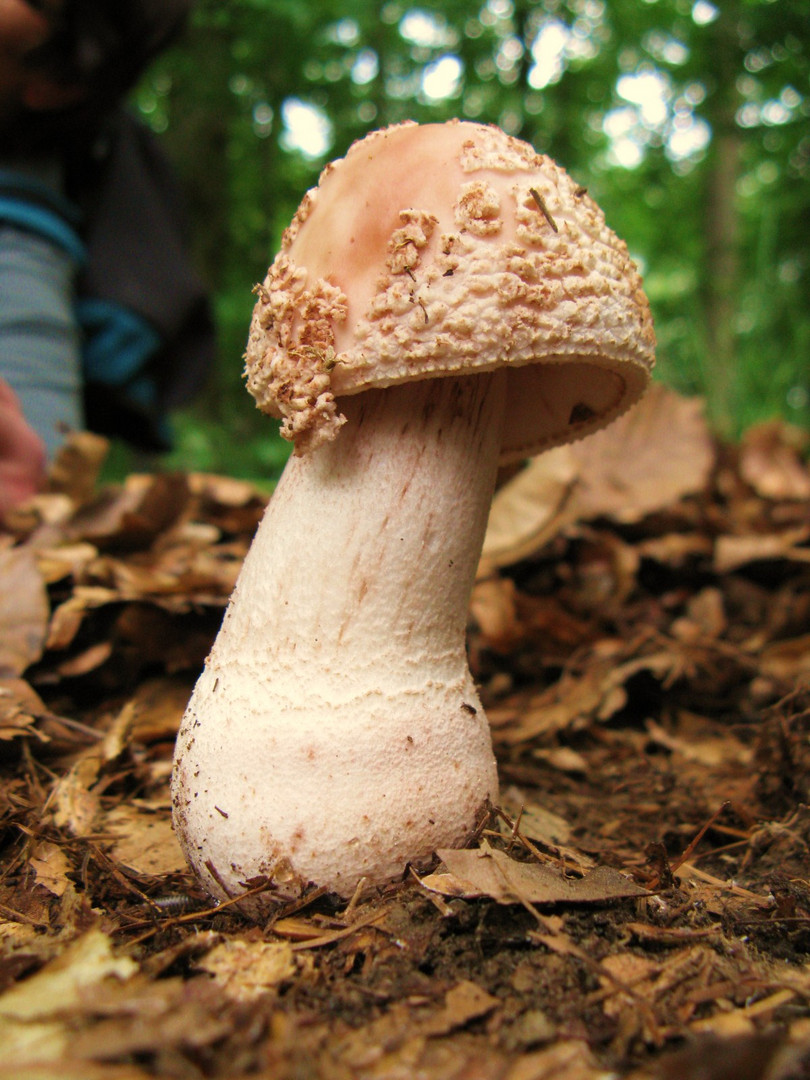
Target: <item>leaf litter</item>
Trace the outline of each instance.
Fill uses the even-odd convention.
[[[315,888],[258,927],[204,896],[187,870],[170,826],[169,780],[175,732],[268,496],[245,482],[209,475],[132,475],[118,487],[99,485],[104,443],[78,434],[54,467],[50,490],[7,516],[0,545],[0,1078],[214,1077],[490,1080],[670,1080],[784,1080],[810,1076],[810,483],[804,436],[780,423],[760,424],[734,446],[713,439],[699,403],[657,386],[642,405],[599,436],[543,456],[501,477],[470,610],[469,659],[491,721],[501,777],[501,797],[468,850],[438,852],[435,868],[339,905]]]

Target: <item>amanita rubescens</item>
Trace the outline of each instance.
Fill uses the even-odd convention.
[[[189,704],[178,738],[173,784],[174,822],[188,859],[210,893],[222,898],[238,896],[264,878],[271,884],[243,905],[254,915],[312,883],[349,897],[361,880],[379,885],[430,861],[435,848],[463,845],[498,792],[489,728],[464,653],[467,609],[499,463],[519,459],[602,428],[640,398],[655,356],[652,322],[637,270],[593,201],[554,162],[494,127],[456,121],[436,125],[401,124],[369,135],[323,171],[318,187],[307,193],[259,292],[246,355],[248,386],[263,411],[283,419],[282,431],[296,446],[245,561],[222,627]]]

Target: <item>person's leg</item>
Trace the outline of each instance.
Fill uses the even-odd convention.
[[[80,334],[74,314],[73,289],[74,264],[70,257],[46,240],[14,227],[0,228],[0,374],[16,392],[27,420],[45,442],[49,456],[53,455],[68,430],[83,426]]]

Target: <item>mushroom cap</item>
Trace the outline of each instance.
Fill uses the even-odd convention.
[[[246,354],[247,385],[262,410],[285,421],[281,429],[301,453],[335,436],[343,420],[335,400],[341,396],[419,379],[508,368],[507,410],[501,461],[515,460],[583,436],[611,422],[641,396],[650,378],[655,342],[650,311],[637,270],[624,244],[607,226],[600,208],[554,161],[493,126],[455,120],[440,124],[404,123],[374,132],[353,144],[344,158],[328,165],[300,205],[257,297]]]

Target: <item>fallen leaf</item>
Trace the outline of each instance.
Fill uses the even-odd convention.
[[[810,634],[804,634],[799,637],[773,643],[760,650],[760,671],[764,674],[780,679],[797,682],[810,680]]]
[[[216,946],[195,964],[197,968],[208,973],[229,998],[243,1002],[253,1001],[272,990],[295,975],[297,968],[296,956],[289,942],[270,943],[262,941],[248,941],[237,939],[229,939]]]
[[[54,784],[51,800],[51,806],[54,823],[74,836],[81,836],[92,832],[101,808],[100,794],[95,788],[101,772],[106,765],[118,758],[126,746],[134,715],[134,706],[130,703],[123,708],[99,743],[84,750],[70,768]]]
[[[192,686],[189,680],[161,678],[144,682],[135,692],[132,698],[133,712],[132,736],[137,742],[148,743],[175,738],[181,720],[190,696]]]
[[[503,1080],[615,1080],[616,1073],[599,1068],[586,1042],[578,1040],[564,1040],[547,1049],[525,1055],[511,1066]]]
[[[24,1080],[149,1080],[150,1074],[133,1065],[94,1064],[87,1061],[70,1061],[63,1059],[50,1065],[42,1064],[29,1064],[25,1065]],[[17,1066],[6,1067],[0,1063],[0,1080],[22,1080],[21,1074]]]
[[[97,670],[111,657],[113,650],[112,642],[104,641],[95,644],[58,664],[57,669],[59,675],[65,678],[76,678]]]
[[[502,793],[502,801],[507,802],[515,808],[514,814],[519,832],[530,839],[552,846],[569,843],[572,835],[571,827],[566,819],[545,807],[533,802],[526,803],[522,794],[515,789],[508,789]]]
[[[50,609],[47,592],[32,549],[25,547],[0,547],[0,674],[20,675],[42,655]]]
[[[516,608],[516,588],[514,582],[507,578],[491,577],[476,583],[471,597],[470,610],[488,647],[500,653],[507,653],[525,637],[525,628],[519,623]]]
[[[49,488],[51,492],[68,496],[72,503],[81,506],[93,497],[101,467],[109,452],[109,441],[103,437],[92,432],[72,430],[66,434],[49,469]]]
[[[44,581],[50,585],[69,577],[77,580],[87,572],[88,568],[98,557],[98,548],[88,542],[78,541],[51,547],[37,547],[36,552],[37,564]]]
[[[99,994],[107,981],[128,979],[137,971],[137,965],[130,958],[114,954],[109,937],[97,928],[89,931],[38,972],[17,984],[0,996],[0,1043],[4,1068],[20,1067],[57,1061],[66,1056],[72,1039],[71,1025],[60,1018],[80,1004],[89,990]]]
[[[810,563],[810,547],[804,546],[810,539],[810,529],[803,527],[798,529],[773,533],[735,536],[729,535],[718,537],[715,547],[714,564],[715,571],[720,574],[728,573],[755,562],[781,560],[802,563]]]
[[[83,1060],[131,1059],[135,1057],[182,1060],[186,1053],[193,1055],[223,1039],[232,1028],[233,1020],[221,989],[202,975],[186,981],[176,977],[151,981],[139,975],[124,983],[107,983],[104,994],[85,995],[83,1012],[93,1021],[74,1034],[70,1046],[70,1057]]]
[[[35,873],[36,883],[42,886],[57,897],[62,896],[72,885],[66,875],[72,868],[70,863],[63,850],[59,846],[47,841],[39,841],[35,846],[29,858],[29,864]]]
[[[609,867],[599,866],[581,878],[568,877],[553,867],[544,864],[517,862],[502,852],[488,847],[481,849],[443,849],[436,852],[449,873],[433,873],[419,880],[425,888],[449,897],[475,898],[485,896],[502,904],[512,904],[527,901],[534,904],[573,904],[592,903],[648,895],[646,891],[621,873]]]
[[[771,420],[753,426],[745,432],[740,444],[740,474],[762,497],[774,500],[810,500],[810,473],[801,455],[808,443],[807,433],[778,420]]]
[[[500,1005],[499,1000],[472,981],[462,980],[450,989],[445,996],[444,1007],[419,1026],[420,1033],[430,1036],[443,1035],[463,1027],[472,1021],[488,1015]]]
[[[659,383],[653,383],[637,406],[607,428],[572,446],[581,481],[575,493],[578,517],[590,519],[604,515],[624,524],[637,522],[651,513],[671,507],[681,499],[705,490],[715,460],[715,446],[706,420],[703,399],[682,396]]]
[[[110,938],[100,929],[92,929],[65,948],[61,954],[38,972],[17,984],[0,996],[0,1019],[10,1018],[23,1021],[35,1021],[62,1012],[84,1000],[86,990],[102,983],[108,979],[126,980],[136,973],[137,965],[130,957],[115,954]]]
[[[49,737],[35,726],[38,721],[51,715],[44,703],[27,681],[17,678],[0,678],[0,741],[6,741],[21,736],[33,736],[43,743],[49,741]]]
[[[90,540],[100,548],[132,551],[146,548],[162,532],[178,519],[188,502],[189,490],[187,478],[179,474],[130,474],[119,489],[108,488],[92,502],[80,508],[70,523],[67,533],[69,538]]]
[[[538,748],[533,751],[533,756],[538,760],[542,761],[550,767],[565,772],[585,774],[588,768],[586,758],[569,747],[561,746],[548,749]]]
[[[574,521],[608,517],[623,524],[633,523],[705,488],[716,456],[700,398],[683,398],[660,384],[653,384],[639,403],[611,426],[569,447],[560,447],[535,458],[496,493],[492,503],[483,553],[485,561],[501,567],[528,557]]]
[[[484,561],[496,566],[504,566],[526,557],[541,549],[548,541],[576,517],[576,511],[569,505],[580,472],[570,446],[556,447],[535,458],[496,493],[491,506],[482,554]]]
[[[679,755],[685,759],[701,763],[706,766],[720,768],[724,763],[736,762],[748,767],[753,762],[754,754],[753,749],[743,743],[727,732],[715,736],[707,735],[700,736],[693,732],[687,732],[686,737],[671,733],[654,721],[648,719],[646,726],[653,742]]]
[[[97,781],[102,762],[97,756],[80,758],[54,785],[52,800],[52,812],[55,825],[59,828],[64,829],[72,836],[82,836],[93,832],[95,822],[100,810],[100,797],[93,789]]]
[[[186,869],[186,860],[179,845],[168,814],[155,814],[132,805],[119,804],[103,817],[103,830],[112,834],[116,838],[113,843],[112,854],[120,864],[142,875],[153,876],[176,873]]]

